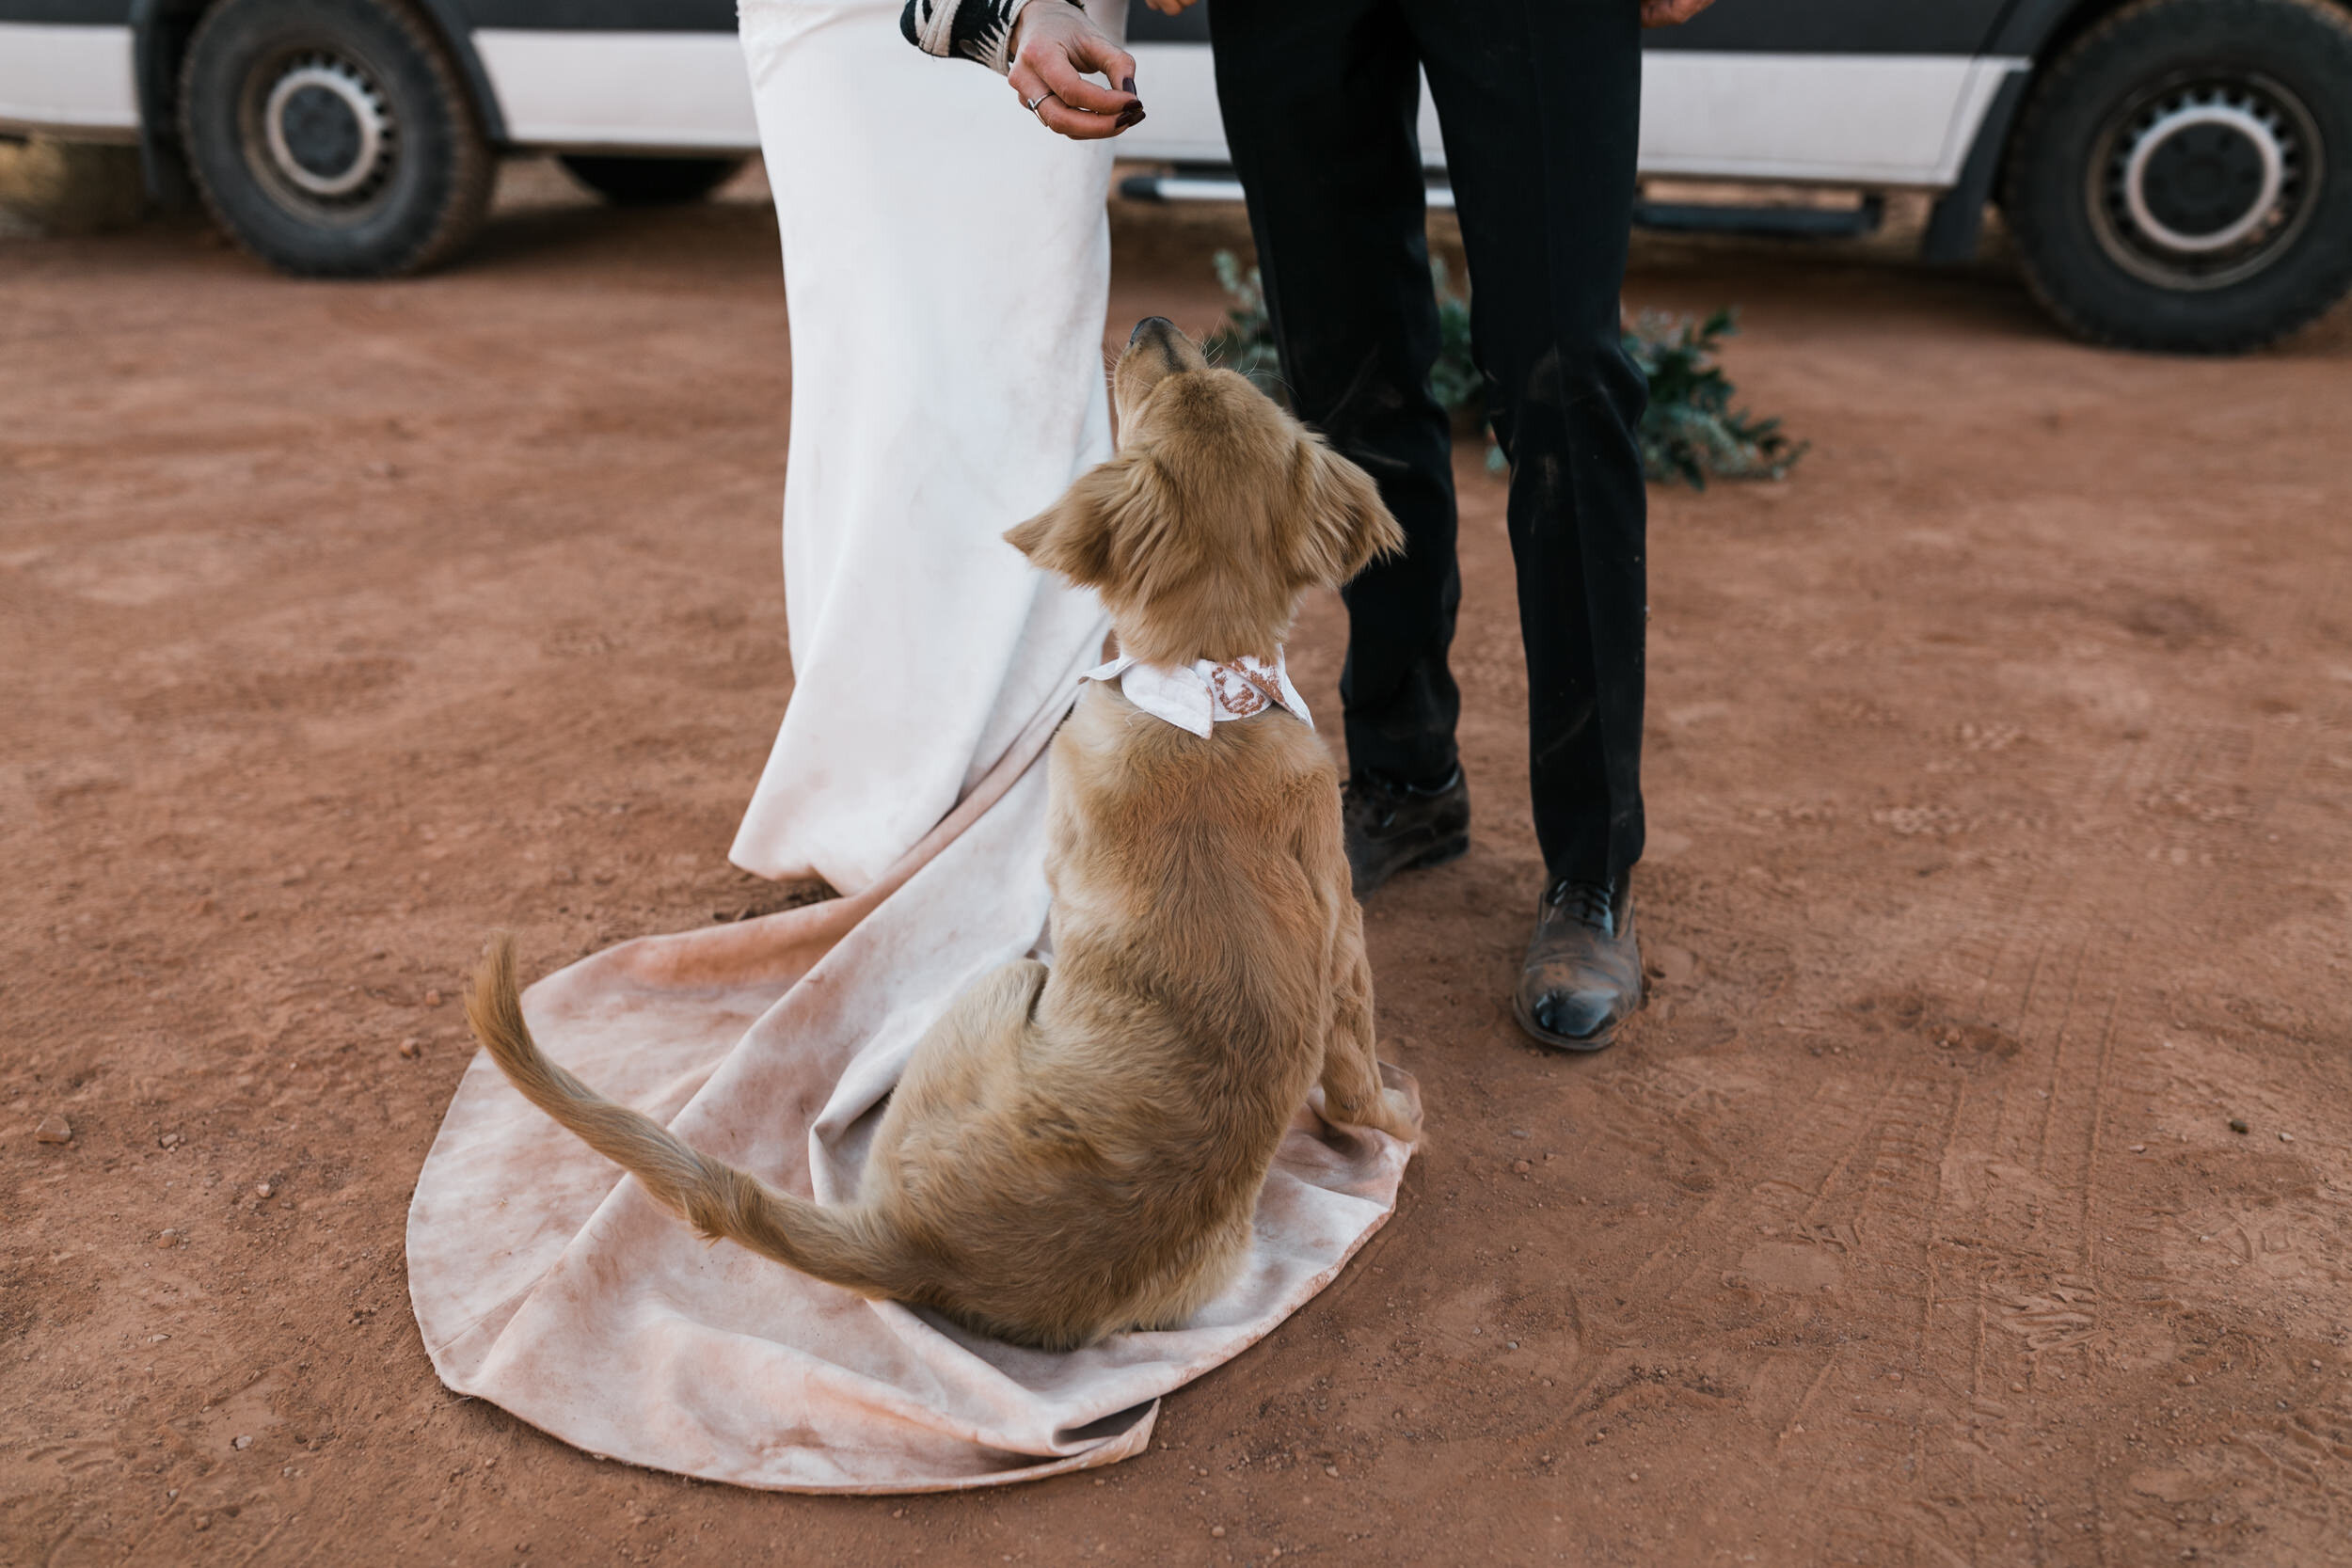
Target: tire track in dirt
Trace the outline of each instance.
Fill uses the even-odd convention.
[[[2126,1230],[2121,1252],[2132,1262],[2153,1258],[2160,1242],[2147,1215],[2104,1219],[2096,1208],[2098,1164],[2123,1093],[2148,1100],[2160,1091],[2150,1068],[2145,994],[2133,996],[2132,958],[2143,925],[2166,914],[2151,905],[2152,868],[2116,846],[2092,841],[2037,876],[2014,923],[2023,942],[2006,945],[1977,989],[1981,1006],[2006,1009],[2022,1070],[1982,1098],[1975,1114],[1956,1117],[1950,1149],[1989,1151],[1985,1175],[2023,1174],[2012,1212],[1988,1212],[1966,1279],[1973,1298],[1967,1314],[1965,1394],[1970,1409],[2000,1418],[2007,1409],[1985,1385],[2007,1370],[2010,1393],[2049,1394],[2040,1375],[2050,1353],[2065,1353],[2085,1386],[2094,1377],[2104,1307],[2114,1294],[2102,1247],[2110,1225]],[[2210,774],[2220,749],[2209,730],[2179,736],[2169,745],[2127,743],[2108,751],[2092,781],[2092,820],[2113,816],[2119,802],[2159,782],[2186,785]],[[1985,1445],[1971,1443],[1964,1470],[1969,1490],[1979,1494],[1991,1484]],[[2098,1517],[2104,1505],[2094,1472],[2080,1505]],[[2033,1104],[2020,1104],[2010,1085],[2036,1080]],[[2019,1500],[2039,1484],[2011,1468],[2003,1484],[2028,1482]],[[2104,1535],[2090,1541],[2098,1560],[2106,1560]],[[2119,1037],[2136,1038],[2119,1064]]]
[[[1915,1491],[1920,1476],[1924,1420],[1942,1377],[1930,1323],[1933,1216],[1939,1201],[1943,1141],[1957,1108],[1958,1088],[1900,1071],[1894,1074],[1867,1138],[1868,1157],[1853,1181],[1816,1201],[1807,1218],[1816,1236],[1849,1246],[1851,1291],[1843,1315],[1863,1338],[1891,1342],[1866,1361],[1857,1354],[1834,1371],[1821,1408],[1834,1414],[1835,1425],[1820,1428],[1817,1442],[1838,1449],[1843,1465],[1821,1464],[1810,1501],[1836,1511],[1827,1542],[1829,1561],[1868,1563],[1900,1560],[1924,1545],[1941,1560],[1963,1560],[1924,1518],[1887,1511],[1884,1501]],[[1834,1477],[1841,1496],[1821,1496]]]
[[[2185,864],[2184,846],[2158,843],[2139,854],[2093,854],[2078,865],[2051,927],[2079,933],[2069,953],[2037,955],[2020,987],[2013,1029],[2028,1057],[2042,1056],[2038,1106],[2025,1108],[2031,1121],[2030,1165],[2038,1195],[2073,1199],[2027,1205],[2028,1223],[1998,1275],[1984,1279],[2023,1385],[2038,1396],[2058,1397],[2058,1382],[2079,1380],[2074,1397],[2099,1402],[2116,1381],[2104,1354],[2122,1324],[2161,1311],[2180,1287],[2166,1268],[2165,1212],[2141,1203],[2122,1203],[2101,1165],[2140,1119],[2124,1105],[2142,1102],[2152,1114],[2169,1094],[2157,1051],[2167,1019],[2158,1005],[2161,988],[2134,972],[2135,951],[2169,952],[2201,936],[2201,877],[2161,875]],[[2254,727],[2239,723],[2203,726],[2182,735],[2162,757],[2151,747],[2148,767],[2131,769],[2130,794],[2142,803],[2238,800],[2283,789]],[[2113,1492],[2112,1480],[2129,1472],[2129,1452],[2115,1434],[2094,1429],[2086,1435],[2103,1461],[2084,1471],[2082,1511],[2100,1521],[2146,1501]],[[2010,1150],[2025,1153],[2024,1127],[2012,1116],[1996,1132]],[[2100,1561],[2109,1560],[2103,1526],[2089,1542]]]
[[[2114,1044],[2124,1021],[2132,948],[2149,911],[2150,867],[2115,846],[2093,841],[2054,864],[2017,920],[2024,942],[1988,974],[1979,991],[1988,1008],[2002,1008],[2019,1050],[2017,1083],[2036,1082],[2031,1104],[2020,1104],[2005,1085],[1963,1135],[1963,1147],[1988,1150],[1987,1180],[2019,1189],[2012,1202],[1993,1208],[1979,1227],[1985,1240],[1971,1280],[1977,1299],[1971,1335],[1968,1395],[1975,1405],[1998,1405],[1984,1386],[1989,1374],[2029,1399],[2062,1397],[2042,1375],[2048,1354],[2066,1352],[2082,1390],[2092,1377],[2107,1290],[2090,1187],[2115,1094]],[[2090,818],[2106,818],[2155,780],[2197,778],[2212,754],[2211,736],[2192,733],[2167,745],[2130,742],[2109,752]],[[2100,1515],[2104,1502],[2094,1472],[2085,1475],[2080,1497],[2042,1499],[2041,1477],[2009,1476],[2040,1551],[2058,1546],[2045,1536],[2048,1504]],[[1981,1493],[1994,1481],[1976,1452],[1965,1467],[1971,1491]],[[2094,1560],[2107,1561],[2104,1536],[2092,1533]],[[2131,1087],[2145,1096],[2153,1085],[2137,1081]]]
[[[1627,1285],[1647,1286],[1678,1262],[1656,1307],[1679,1314],[1703,1311],[1706,1277],[1761,1231],[1783,1264],[1815,1252],[1835,1259],[1838,1342],[1808,1354],[1807,1374],[1765,1417],[1772,1453],[1813,1477],[1804,1506],[1827,1517],[1827,1561],[1969,1560],[1966,1528],[1918,1498],[1970,1499],[1995,1489],[2023,1497],[2036,1483],[2020,1466],[1986,1473],[1987,1447],[1965,1434],[2008,1420],[2010,1407],[1987,1392],[1988,1378],[2033,1370],[2049,1352],[2088,1353],[2099,1331],[2099,1224],[2088,1189],[2117,1095],[2137,1084],[2118,1063],[2131,956],[2149,892],[2150,867],[2104,843],[2036,857],[1939,918],[1976,938],[1961,949],[1976,977],[1970,1012],[2001,1018],[2018,1053],[2011,1070],[1990,1079],[1925,1077],[1912,1061],[1825,1080],[1783,1137],[1748,1163],[1774,1179],[1712,1196],[1642,1263]],[[2074,793],[2095,818],[2149,780],[2196,780],[2217,750],[2197,735],[2168,747],[2125,741],[2104,751]],[[2021,1226],[1979,1223],[1985,1183],[1947,1190],[1956,1159],[2025,1175]],[[1643,1095],[1620,1091],[1629,1105],[1657,1094],[1675,1069],[1645,1064]],[[1757,1392],[1779,1383],[1767,1354],[1749,1372]],[[2014,1085],[2036,1083],[2032,1102],[2019,1105]],[[2045,1199],[2077,1194],[2073,1207]]]

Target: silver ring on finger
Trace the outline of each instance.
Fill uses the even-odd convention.
[[[1041,106],[1044,102],[1056,98],[1056,93],[1049,89],[1027,103],[1025,106],[1039,120],[1041,124],[1045,124],[1041,113]]]

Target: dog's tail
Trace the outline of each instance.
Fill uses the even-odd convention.
[[[501,933],[475,974],[466,1007],[470,1028],[512,1083],[528,1100],[611,1161],[636,1176],[651,1196],[709,1240],[727,1239],[818,1278],[872,1296],[903,1295],[913,1286],[904,1250],[867,1212],[834,1209],[774,1189],[750,1175],[700,1153],[653,1119],[605,1099],[543,1054],[527,1028],[516,990],[514,941]]]

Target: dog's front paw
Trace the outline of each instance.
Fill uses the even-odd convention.
[[[1421,1117],[1413,1100],[1397,1088],[1383,1088],[1375,1115],[1367,1117],[1368,1124],[1408,1143],[1419,1142],[1422,1131]]]

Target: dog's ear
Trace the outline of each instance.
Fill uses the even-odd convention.
[[[1006,531],[1003,537],[1039,567],[1058,574],[1080,587],[1105,587],[1111,569],[1114,528],[1120,514],[1132,497],[1137,478],[1135,458],[1121,455],[1104,462],[1079,477],[1049,509]]]
[[[1383,501],[1372,479],[1360,467],[1331,450],[1322,436],[1310,433],[1300,440],[1295,470],[1296,495],[1288,545],[1292,568],[1302,581],[1336,587],[1354,578],[1375,558],[1402,551],[1405,542],[1403,531]]]

